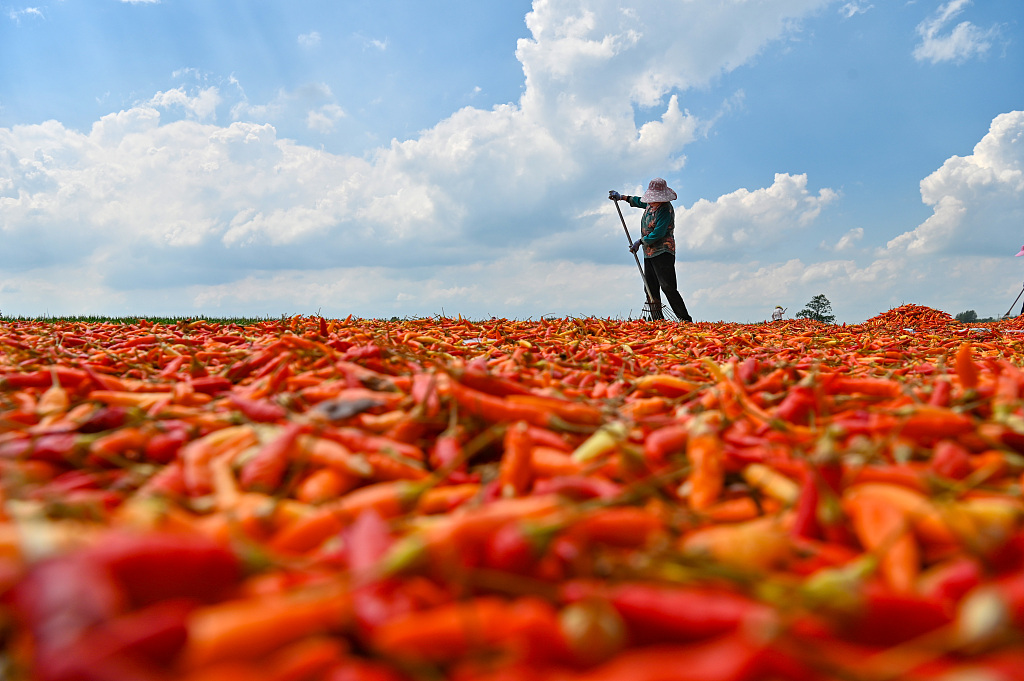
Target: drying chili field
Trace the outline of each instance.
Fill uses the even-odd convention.
[[[853,327],[794,321],[752,325],[565,319],[530,321],[280,319],[244,325],[182,320],[176,323],[0,322],[0,679],[52,681],[248,681],[549,680],[554,681],[1024,679],[1024,334],[1017,320],[967,327],[939,311],[907,304]]]

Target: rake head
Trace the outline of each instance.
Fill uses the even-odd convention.
[[[659,319],[663,319],[674,322],[680,321],[671,308],[663,303],[659,303],[648,300],[644,303],[643,312],[643,317],[645,320],[652,321]],[[656,316],[655,311],[661,312],[661,316]]]

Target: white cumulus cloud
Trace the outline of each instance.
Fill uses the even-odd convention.
[[[307,49],[317,47],[321,41],[321,34],[316,31],[312,31],[305,34],[300,34],[297,39],[299,45]]]
[[[831,249],[837,252],[850,250],[854,248],[856,244],[863,240],[865,232],[863,228],[857,227],[845,233]]]
[[[179,107],[188,115],[202,120],[215,118],[217,106],[223,101],[217,87],[210,87],[203,89],[194,94],[187,93],[183,86],[175,89],[163,92],[159,92],[150,99],[146,105],[155,108],[168,109]]]
[[[867,4],[862,2],[852,1],[846,3],[840,7],[839,12],[843,17],[848,19],[859,14],[865,13],[874,8],[874,4]]]
[[[807,189],[807,175],[776,174],[772,186],[752,190],[740,189],[711,201],[701,199],[688,209],[677,211],[677,241],[685,245],[687,253],[692,257],[700,257],[758,251],[811,224],[824,207],[838,198],[838,194],[830,189],[821,189],[816,195]]]
[[[1019,239],[1009,239],[1010,234],[1018,233],[1024,221],[1024,111],[1014,111],[997,116],[992,122],[989,131],[974,148],[974,153],[966,157],[954,156],[921,182],[922,200],[933,209],[933,215],[915,229],[896,237],[887,244],[889,249],[903,249],[912,254],[947,254],[968,253],[993,256],[1013,247]]]
[[[20,9],[12,9],[8,11],[8,16],[10,20],[20,25],[22,18],[29,17],[44,19],[45,17],[41,9],[37,7],[28,7]]]
[[[956,19],[966,8],[972,4],[972,0],[952,0],[939,7],[933,15],[918,25],[917,32],[921,40],[912,53],[917,61],[927,61],[933,64],[946,61],[961,62],[973,57],[985,54],[991,49],[993,40],[999,33],[998,25],[983,29],[969,21],[962,21],[953,25]]]
[[[335,104],[328,104],[309,111],[307,115],[307,126],[312,130],[325,133],[332,131],[335,127],[336,122],[345,116],[344,110],[339,106]]]

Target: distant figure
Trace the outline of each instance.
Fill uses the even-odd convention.
[[[782,306],[777,305],[774,310],[772,314],[772,321],[779,321],[783,319],[785,312],[787,308],[782,308]]]

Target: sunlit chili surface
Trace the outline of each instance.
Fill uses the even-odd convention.
[[[569,319],[526,321],[285,319],[244,326],[208,323],[136,324],[3,322],[0,326],[0,628],[3,644],[1,678],[49,681],[214,680],[333,681],[423,679],[565,680],[944,679],[1021,679],[1024,666],[1024,540],[1021,486],[1024,469],[1024,324],[1016,320],[967,326],[936,310],[907,304],[853,327],[794,321],[750,325]]]

